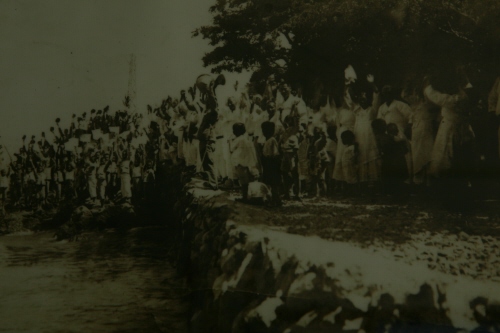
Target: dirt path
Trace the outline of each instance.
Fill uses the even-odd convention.
[[[0,237],[0,332],[34,332],[38,333],[47,332],[186,332],[186,292],[167,259],[168,245],[168,231],[161,228],[139,228],[124,233],[114,232],[84,234],[77,242],[55,242],[50,232]]]

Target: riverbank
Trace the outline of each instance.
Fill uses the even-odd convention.
[[[357,199],[306,199],[286,202],[281,208],[248,205],[234,201],[239,195],[234,191],[215,191],[204,188],[202,180],[192,179],[183,187],[190,175],[165,172],[160,176],[158,190],[152,201],[132,206],[125,203],[96,208],[83,206],[59,211],[53,216],[24,213],[9,218],[24,229],[2,238],[0,256],[7,273],[2,282],[10,291],[2,301],[9,306],[9,332],[40,332],[40,327],[48,327],[47,332],[57,331],[65,323],[52,318],[58,310],[75,326],[71,331],[136,332],[337,332],[430,332],[482,329],[486,331],[498,325],[500,293],[498,214],[493,210],[481,214],[467,215],[451,214],[433,207],[411,203],[395,204]],[[33,233],[28,228],[38,229],[36,221],[59,228]],[[25,306],[28,310],[16,321],[15,313]],[[32,325],[24,323],[30,315],[36,318]],[[50,300],[46,307],[41,304],[47,296]],[[28,277],[17,281],[16,276]]]
[[[375,205],[357,202],[338,202],[320,199],[291,203],[280,209],[246,205],[234,201],[235,193],[202,189],[202,182],[194,180],[185,190],[190,194],[177,211],[182,220],[185,249],[181,262],[187,261],[185,269],[190,287],[198,290],[193,295],[192,332],[269,332],[394,331],[444,331],[492,329],[500,317],[496,304],[500,303],[499,264],[497,260],[499,243],[497,234],[484,232],[490,228],[496,229],[496,216],[447,216],[445,221],[439,210],[419,211],[419,207]],[[464,229],[467,223],[478,223],[482,227],[471,233],[474,228]],[[453,227],[453,220],[462,222]]]
[[[10,212],[0,219],[0,312],[0,332],[182,332],[188,332],[187,312],[190,294],[184,279],[173,264],[177,256],[175,232],[172,227],[175,223],[169,218],[182,187],[184,172],[179,168],[165,166],[158,173],[156,188],[152,196],[145,200],[134,200],[133,205],[125,202],[112,202],[100,207],[88,205],[84,202],[72,201],[62,202],[57,208],[34,212],[16,211]]]

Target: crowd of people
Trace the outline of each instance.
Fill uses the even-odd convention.
[[[423,76],[421,82],[411,82],[403,87],[384,86],[379,89],[372,74],[360,80],[350,66],[346,71],[343,101],[337,105],[326,95],[316,108],[305,104],[300,91],[284,81],[277,81],[273,75],[269,76],[264,92],[252,96],[235,86],[234,95],[219,102],[217,110],[208,110],[200,122],[188,121],[181,126],[187,128],[185,139],[179,141],[177,158],[185,158],[186,163],[204,172],[209,188],[230,187],[236,183],[241,187],[243,200],[248,200],[248,186],[256,180],[265,183],[272,194],[272,205],[280,205],[282,199],[299,199],[304,196],[315,196],[379,194],[400,197],[416,187],[438,189],[452,193],[472,186],[475,181],[498,168],[498,81],[489,94],[478,92],[463,74],[455,76],[455,80]],[[210,93],[217,99],[215,90]]]
[[[101,205],[112,200],[131,201],[133,197],[140,198],[146,196],[154,185],[156,162],[152,133],[143,122],[144,118],[141,114],[118,111],[111,115],[108,106],[101,110],[92,110],[88,115],[86,112],[77,117],[73,114],[70,128],[62,128],[60,118],[55,119],[55,126],[51,127],[49,133],[42,132],[39,138],[33,135],[30,139],[23,135],[21,148],[12,156],[5,147],[1,147],[3,159],[10,163],[3,163],[0,173],[0,187],[3,213],[6,206],[16,209],[40,210],[50,205],[55,205],[63,200],[76,200],[85,201],[91,205]]]
[[[257,181],[266,184],[271,193],[271,204],[280,206],[282,200],[319,196],[376,194],[400,197],[416,187],[437,189],[453,193],[477,184],[477,176],[498,168],[498,82],[490,93],[478,93],[463,74],[443,85],[437,78],[426,77],[420,82],[412,82],[403,87],[384,86],[379,89],[372,74],[359,80],[353,68],[348,67],[345,76],[343,101],[337,105],[326,96],[317,108],[306,104],[299,89],[288,83],[270,76],[262,93],[249,96],[248,92],[235,86],[234,95],[220,101],[217,109],[208,110],[201,120],[181,122],[187,136],[179,142],[177,158],[184,159],[186,163],[204,172],[207,180],[206,186],[214,188],[240,186],[244,202],[249,199],[249,185]],[[490,109],[484,109],[487,101]]]
[[[73,116],[70,128],[61,128],[60,119],[56,119],[55,126],[39,137],[22,138],[22,146],[0,169],[0,190],[3,211],[7,205],[24,209],[43,209],[47,204],[67,199],[85,200],[89,205],[101,205],[111,200],[129,202],[147,197],[153,191],[158,167],[162,165],[183,165],[205,179],[204,185],[209,188],[240,188],[243,202],[248,200],[253,184],[266,184],[270,205],[279,206],[283,200],[299,199],[304,196],[358,195],[366,192],[400,196],[410,184],[431,186],[445,179],[459,180],[460,186],[470,186],[478,160],[498,160],[498,127],[493,126],[494,135],[476,134],[474,116],[488,103],[491,116],[499,113],[498,81],[485,101],[471,88],[469,82],[456,82],[456,92],[442,92],[429,80],[404,87],[383,86],[380,90],[373,75],[358,80],[352,67],[346,70],[343,100],[338,106],[326,94],[318,107],[307,106],[300,90],[287,82],[270,75],[262,92],[249,94],[248,87],[230,86],[230,93],[225,96],[218,95],[218,86],[227,85],[223,76],[200,75],[194,86],[182,92],[177,100],[169,97],[156,108],[148,107],[147,114],[118,111],[111,113],[108,107]]]

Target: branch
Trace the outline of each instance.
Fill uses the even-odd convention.
[[[446,29],[439,27],[440,30],[446,33],[451,34],[457,37],[470,43],[473,43],[473,40],[470,39],[465,36],[464,36],[459,32],[453,29],[449,21],[447,22],[450,30],[446,30]]]

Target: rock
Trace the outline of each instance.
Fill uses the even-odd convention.
[[[316,277],[316,273],[312,272],[308,272],[310,273],[303,274],[298,277],[292,284],[290,287],[288,295],[291,296],[301,293],[305,291],[310,291],[314,289],[314,285],[313,281]]]
[[[459,239],[464,240],[468,240],[469,236],[468,234],[462,231],[462,232],[459,233]]]
[[[227,275],[232,275],[236,273],[246,255],[244,251],[236,249],[234,247],[229,250],[227,255],[222,258],[221,259],[221,264],[220,266],[223,272]]]
[[[90,209],[89,209],[85,206],[78,206],[74,211],[71,217],[71,221],[74,223],[77,223],[84,227],[88,226],[92,221],[94,216]]]
[[[297,326],[306,327],[315,319],[319,316],[315,310],[311,311],[302,316],[296,323]]]
[[[23,222],[25,218],[23,214],[16,212],[9,215],[5,218],[2,221],[3,226],[2,227],[2,231],[6,233],[13,233],[25,231],[24,225]]]
[[[121,205],[121,207],[123,210],[125,212],[129,214],[135,214],[135,210],[133,205],[130,203],[125,203]]]

